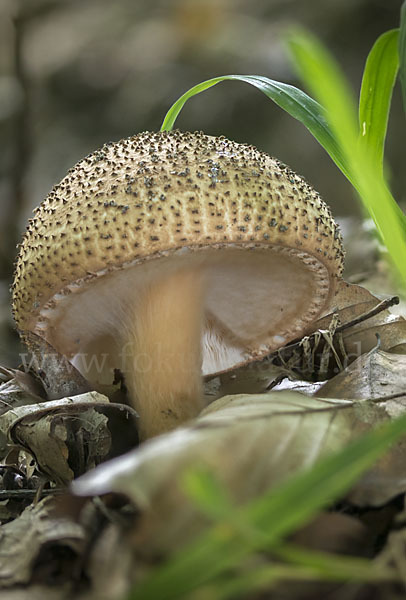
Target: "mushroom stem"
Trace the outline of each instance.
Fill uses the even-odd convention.
[[[203,398],[201,368],[202,361],[201,344],[201,336],[203,320],[203,303],[204,285],[202,272],[198,269],[192,270],[180,270],[164,279],[149,283],[133,307],[131,319],[125,335],[123,350],[126,359],[124,369],[130,399],[140,418],[139,435],[141,439],[149,438],[174,428],[184,421],[197,415],[203,406]]]

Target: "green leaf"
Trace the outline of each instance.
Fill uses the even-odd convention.
[[[336,62],[327,50],[315,36],[304,30],[298,28],[291,30],[286,39],[293,63],[300,77],[318,101],[324,107],[327,120],[339,145],[344,152],[348,154],[348,148],[354,148],[358,135],[358,122],[354,97],[347,81]]]
[[[399,72],[402,89],[404,109],[406,114],[406,1],[404,1],[401,8],[400,17],[400,29],[398,50],[399,52]]]
[[[159,568],[153,570],[149,577],[140,582],[130,595],[128,600],[173,600],[178,599],[240,564],[242,560],[253,552],[278,546],[283,538],[300,526],[307,522],[323,507],[344,493],[368,467],[372,465],[386,450],[406,432],[406,417],[402,417],[364,435],[338,453],[322,460],[308,472],[302,472],[271,490],[245,507],[233,509],[234,513],[232,521],[237,522],[239,514],[243,523],[247,523],[258,531],[258,535],[246,536],[241,537],[241,532],[233,527],[233,523],[220,521],[213,526],[193,543],[182,549]]]
[[[323,107],[301,90],[293,86],[272,80],[265,77],[253,75],[224,75],[205,81],[191,88],[174,103],[167,113],[161,127],[161,131],[168,131],[172,129],[177,117],[188,99],[223,81],[232,80],[248,83],[260,90],[293,117],[300,121],[312,134],[329,154],[332,159],[348,178],[348,168],[336,140],[329,127]]]
[[[355,556],[346,556],[329,552],[322,552],[306,548],[291,544],[282,544],[273,551],[279,559],[281,558],[293,565],[311,568],[319,572],[318,578],[335,579],[351,579],[354,581],[375,581],[388,580],[396,578],[395,571],[382,564],[375,564],[373,570],[369,560]]]
[[[166,114],[161,127],[161,131],[168,131],[172,130],[175,122],[179,114],[187,100],[192,97],[206,90],[224,80],[221,76],[216,78],[210,79],[202,82],[196,85],[183,94],[170,108]]]
[[[391,94],[396,68],[396,59],[393,54],[395,33],[389,32],[380,38],[371,53],[364,80],[361,102],[361,116],[368,139],[359,144],[359,123],[355,101],[348,83],[340,68],[319,40],[306,31],[298,29],[292,32],[288,38],[288,45],[300,76],[311,90],[316,100],[295,87],[260,76],[228,75],[205,81],[192,88],[180,97],[166,114],[161,130],[170,130],[186,101],[193,96],[224,80],[236,80],[249,83],[262,91],[278,105],[306,126],[353,185],[371,216],[397,270],[402,284],[406,282],[405,268],[406,260],[406,218],[391,194],[384,179],[381,166]],[[399,46],[401,73],[404,83],[405,59],[405,3],[402,7],[401,29]],[[372,81],[373,101],[369,93]]]
[[[240,598],[250,598],[262,591],[269,593],[269,589],[274,585],[280,582],[298,582],[303,584],[304,581],[316,582],[326,581],[343,582],[348,583],[348,581],[364,583],[375,583],[394,582],[399,580],[393,572],[384,573],[382,569],[375,571],[375,565],[371,569],[371,564],[365,560],[362,567],[355,562],[354,569],[339,572],[326,570],[322,571],[311,567],[293,566],[275,563],[270,565],[261,566],[241,574],[232,574],[227,578],[218,579],[198,590],[196,595],[187,595],[188,600],[199,600],[203,599],[212,600],[236,600]],[[356,570],[355,565],[361,568]],[[351,559],[347,559],[350,565]]]
[[[360,139],[366,150],[371,155],[371,159],[375,164],[377,169],[383,170],[384,145],[393,89],[395,82],[399,65],[398,48],[399,31],[395,29],[386,32],[377,39],[368,56],[364,71],[360,95],[359,110]]]
[[[359,134],[357,112],[348,83],[334,59],[314,35],[302,30],[296,30],[288,40],[291,53],[299,75],[325,109],[328,122],[341,150],[345,163],[350,166],[350,180],[357,191],[365,207],[374,221],[380,236],[387,249],[400,277],[400,282],[405,286],[406,280],[405,268],[406,262],[406,218],[391,194],[380,170],[376,168],[376,162],[371,159],[371,153],[365,151],[365,144],[358,144]]]
[[[210,600],[235,600],[241,597],[252,596],[261,590],[269,592],[271,586],[281,581],[318,581],[324,581],[372,583],[393,582],[399,580],[395,570],[368,560],[352,556],[346,556],[323,553],[291,546],[284,545],[278,549],[273,549],[273,553],[286,559],[290,564],[285,564],[273,561],[264,564],[260,557],[256,557],[258,565],[248,570],[243,568],[240,572],[231,572],[215,579],[197,591],[196,600],[200,598],[210,598]],[[190,598],[194,598],[193,593]]]

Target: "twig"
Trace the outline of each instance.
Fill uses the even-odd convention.
[[[335,333],[339,333],[344,330],[360,323],[376,315],[390,307],[399,304],[399,296],[393,296],[381,302],[372,309],[351,320],[348,322],[338,326],[335,330]]]
[[[16,499],[20,500],[27,499],[34,499],[38,491],[37,489],[23,489],[19,490],[0,490],[0,501],[11,499]],[[66,488],[56,488],[52,489],[42,490],[41,496],[49,496],[60,495],[67,492]]]

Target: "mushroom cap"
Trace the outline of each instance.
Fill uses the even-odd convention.
[[[13,312],[19,331],[35,331],[65,355],[74,356],[98,338],[114,335],[132,295],[137,294],[146,281],[186,266],[207,269],[207,316],[203,339],[203,369],[205,373],[219,372],[261,356],[303,334],[320,314],[334,292],[336,280],[341,276],[344,256],[341,236],[328,208],[314,189],[303,179],[277,160],[250,146],[203,134],[173,131],[155,133],[145,132],[115,143],[108,143],[76,164],[35,211],[20,247],[13,287]]]

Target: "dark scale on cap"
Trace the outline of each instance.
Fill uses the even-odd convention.
[[[19,328],[24,329],[52,297],[79,279],[86,281],[87,274],[122,268],[122,264],[186,246],[203,249],[212,245],[255,243],[298,249],[318,258],[334,276],[342,275],[343,255],[341,236],[328,208],[309,184],[283,164],[250,146],[203,134],[174,131],[153,133],[146,132],[115,143],[110,143],[86,157],[71,169],[59,185],[54,186],[46,200],[36,209],[34,218],[30,221],[17,259],[13,292],[13,310]],[[36,243],[37,236],[50,244],[60,260],[58,268],[54,268],[47,246]],[[122,229],[137,241],[122,245]],[[43,282],[43,273],[48,272],[46,291]],[[69,256],[75,246],[75,263]],[[259,220],[263,222],[265,233],[258,225]],[[120,255],[112,241],[120,245]]]

